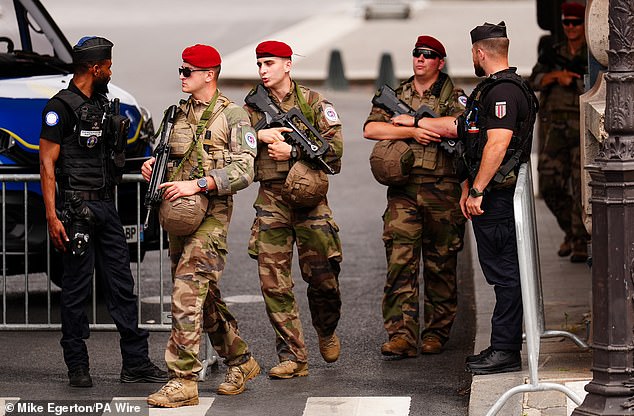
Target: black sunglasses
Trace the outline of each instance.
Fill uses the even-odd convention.
[[[179,67],[178,69],[179,75],[181,74],[186,78],[191,76],[192,74],[192,72],[199,72],[208,71],[211,69],[194,69],[187,67]]]
[[[415,48],[412,52],[413,57],[418,58],[422,55],[425,59],[434,59],[442,57],[437,52],[427,49],[421,49]]]
[[[571,26],[579,26],[583,24],[585,20],[581,19],[563,19],[561,23],[565,26],[573,25]]]

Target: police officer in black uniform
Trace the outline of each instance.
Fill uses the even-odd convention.
[[[167,374],[154,365],[148,358],[148,332],[138,328],[137,299],[129,264],[129,254],[121,222],[115,207],[113,198],[118,166],[122,166],[129,122],[124,116],[117,115],[106,96],[110,76],[112,43],[102,37],[84,37],[72,49],[74,73],[68,88],[57,93],[47,104],[43,111],[40,145],[40,165],[41,181],[50,238],[56,248],[63,253],[64,269],[61,298],[62,346],[70,384],[74,387],[91,387],[88,352],[84,340],[89,337],[89,323],[84,307],[90,295],[93,272],[96,267],[102,279],[105,302],[121,336],[120,345],[123,363],[121,374],[121,382],[167,382]],[[59,188],[59,199],[56,207],[56,181]]]
[[[522,325],[523,315],[513,207],[516,174],[521,163],[529,159],[532,140],[532,133],[538,106],[536,97],[526,82],[508,64],[508,40],[504,21],[497,24],[486,23],[473,29],[471,33],[473,60],[476,76],[487,76],[476,88],[468,99],[465,112],[458,118],[445,117],[436,119],[426,118],[418,121],[418,126],[428,131],[429,137],[459,137],[465,145],[466,179],[462,184],[461,208],[465,217],[472,220],[478,251],[479,260],[487,282],[495,287],[496,303],[491,321],[492,326],[491,345],[478,354],[467,357],[467,369],[475,374],[490,374],[521,370]],[[399,116],[392,121],[398,124],[413,125],[413,119],[409,116]]]

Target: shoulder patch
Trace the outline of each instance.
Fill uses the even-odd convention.
[[[324,104],[323,111],[325,118],[331,123],[335,123],[339,122],[338,114],[337,113],[332,105],[328,104]]]
[[[244,140],[250,148],[255,149],[257,145],[257,141],[255,136],[251,131],[247,131],[244,137]]]
[[[54,126],[58,124],[59,120],[59,115],[54,111],[49,111],[45,116],[45,123],[49,126]]]
[[[505,117],[507,112],[507,105],[506,101],[497,101],[499,102],[495,102],[495,116],[500,119]]]
[[[463,107],[467,107],[466,106],[468,98],[464,95],[462,95],[458,97],[459,104],[460,103]]]

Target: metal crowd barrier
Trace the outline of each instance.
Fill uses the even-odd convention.
[[[577,345],[582,348],[588,348],[587,344],[574,334],[566,331],[556,330],[545,330],[545,318],[539,256],[533,185],[530,162],[522,165],[519,172],[514,197],[514,207],[515,223],[523,308],[525,337],[528,353],[528,363],[530,384],[525,384],[514,387],[505,392],[488,412],[486,416],[494,416],[499,412],[509,398],[518,393],[533,392],[553,390],[562,392],[578,405],[582,403],[581,398],[573,391],[562,384],[539,381],[538,364],[541,338],[558,337],[568,337]]]
[[[33,266],[30,270],[29,247],[29,223],[36,220],[29,217],[28,201],[30,196],[39,195],[28,188],[40,183],[40,174],[0,174],[0,193],[2,197],[1,219],[2,231],[1,239],[2,243],[2,320],[0,324],[0,331],[54,331],[61,330],[61,324],[53,321],[52,314],[53,303],[52,299],[51,266],[51,242],[46,231],[46,318],[35,323],[29,313],[32,306],[30,285],[34,279]],[[6,207],[8,183],[22,184],[21,192],[23,196],[24,234],[23,258],[24,266],[23,274],[7,275],[7,214]],[[164,265],[166,245],[163,236],[163,230],[159,230],[159,261],[158,268],[159,290],[159,313],[154,318],[142,315],[142,287],[143,261],[136,261],[136,266],[132,268],[137,296],[139,327],[152,331],[162,331],[167,332],[171,330],[171,311],[164,311],[165,269]],[[9,323],[7,315],[8,279],[22,279],[24,290],[24,318],[22,323]],[[122,179],[122,183],[136,183],[136,253],[131,253],[131,259],[139,259],[141,251],[141,232],[143,225],[141,215],[142,200],[141,185],[144,181],[140,174],[125,174]],[[92,291],[92,309],[89,317],[91,330],[104,331],[116,331],[115,323],[98,323],[98,311],[97,280],[93,274]],[[202,336],[206,341],[204,347],[203,371],[199,374],[199,379],[204,380],[207,368],[217,363],[217,356],[207,336]],[[118,208],[119,193],[118,187],[115,193],[115,204]]]

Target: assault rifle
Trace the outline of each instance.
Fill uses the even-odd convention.
[[[170,150],[168,141],[173,129],[177,109],[177,105],[172,105],[166,111],[160,129],[160,138],[154,153],[155,161],[147,191],[145,197],[144,204],[147,210],[146,220],[145,218],[144,228],[147,229],[150,216],[152,211],[162,200],[163,189],[158,188],[160,184],[164,181],[166,174]]]
[[[375,94],[372,100],[372,104],[382,109],[395,116],[403,114],[409,115],[417,119],[424,117],[436,118],[439,116],[430,107],[423,105],[417,110],[415,110],[406,103],[399,99],[395,91],[387,85],[383,85]],[[456,151],[460,154],[461,142],[453,139],[446,139],[439,143],[440,147],[444,149],[447,153],[452,154]]]
[[[335,174],[335,171],[324,161],[323,156],[329,149],[329,144],[297,108],[293,108],[287,112],[282,111],[272,100],[265,88],[260,83],[256,88],[248,94],[245,99],[245,103],[254,109],[263,113],[264,118],[254,126],[256,130],[266,127],[287,127],[293,131],[283,133],[284,138],[291,144],[299,146],[308,159],[316,161],[330,174]],[[303,125],[305,129],[298,127]]]
[[[558,54],[551,48],[546,50],[542,51],[539,61],[546,65],[578,74],[582,77],[587,71],[587,64],[584,58],[576,56],[570,59]]]

